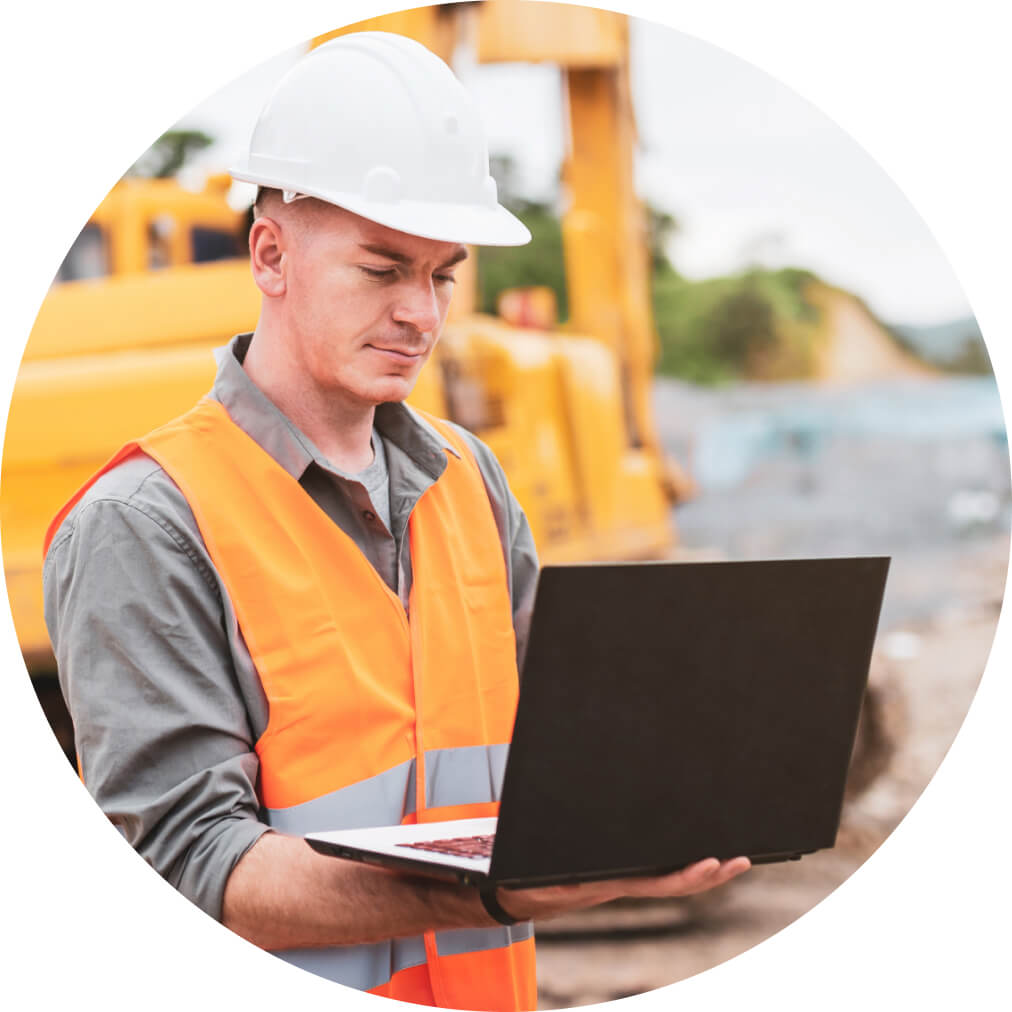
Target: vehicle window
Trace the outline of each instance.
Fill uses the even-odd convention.
[[[147,231],[147,269],[159,269],[169,266],[171,262],[171,239],[176,227],[175,219],[170,214],[161,214],[150,222]]]
[[[201,227],[194,227],[191,231],[192,260],[196,263],[213,261],[238,257],[241,253],[238,236],[230,231]]]
[[[56,274],[55,281],[70,281],[102,277],[109,273],[107,244],[101,227],[93,223],[89,223],[76,238]]]

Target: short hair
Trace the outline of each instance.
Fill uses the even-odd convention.
[[[275,198],[282,199],[282,193],[280,189],[262,186],[258,185],[256,195],[252,205],[254,217],[258,217],[265,212],[265,203],[269,202]]]

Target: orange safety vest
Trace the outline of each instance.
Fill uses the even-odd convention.
[[[328,518],[296,481],[230,418],[219,403],[205,399],[189,412],[122,449],[62,510],[47,532],[46,547],[67,514],[97,477],[134,453],[143,452],[160,464],[186,497],[210,555],[226,587],[269,704],[269,724],[255,747],[260,761],[259,793],[265,820],[280,831],[300,835],[314,831],[494,815],[515,712],[518,686],[512,614],[501,544],[481,474],[465,443],[445,424],[428,419],[460,456],[447,453],[447,469],[417,502],[408,523],[413,576],[409,620],[402,605],[351,539]],[[532,925],[450,930],[362,945],[278,952],[279,957],[334,981],[404,1001],[458,1009],[525,1010],[537,1006]]]

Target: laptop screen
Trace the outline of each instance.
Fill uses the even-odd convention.
[[[524,669],[524,683],[507,768],[491,874],[498,880],[589,876],[602,867],[634,871],[683,866],[702,857],[807,852],[834,843],[889,562],[885,557],[744,562],[548,566],[542,570]]]

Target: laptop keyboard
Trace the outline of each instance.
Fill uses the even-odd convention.
[[[400,843],[398,846],[475,859],[490,858],[496,834],[488,834],[465,837],[406,843]]]

